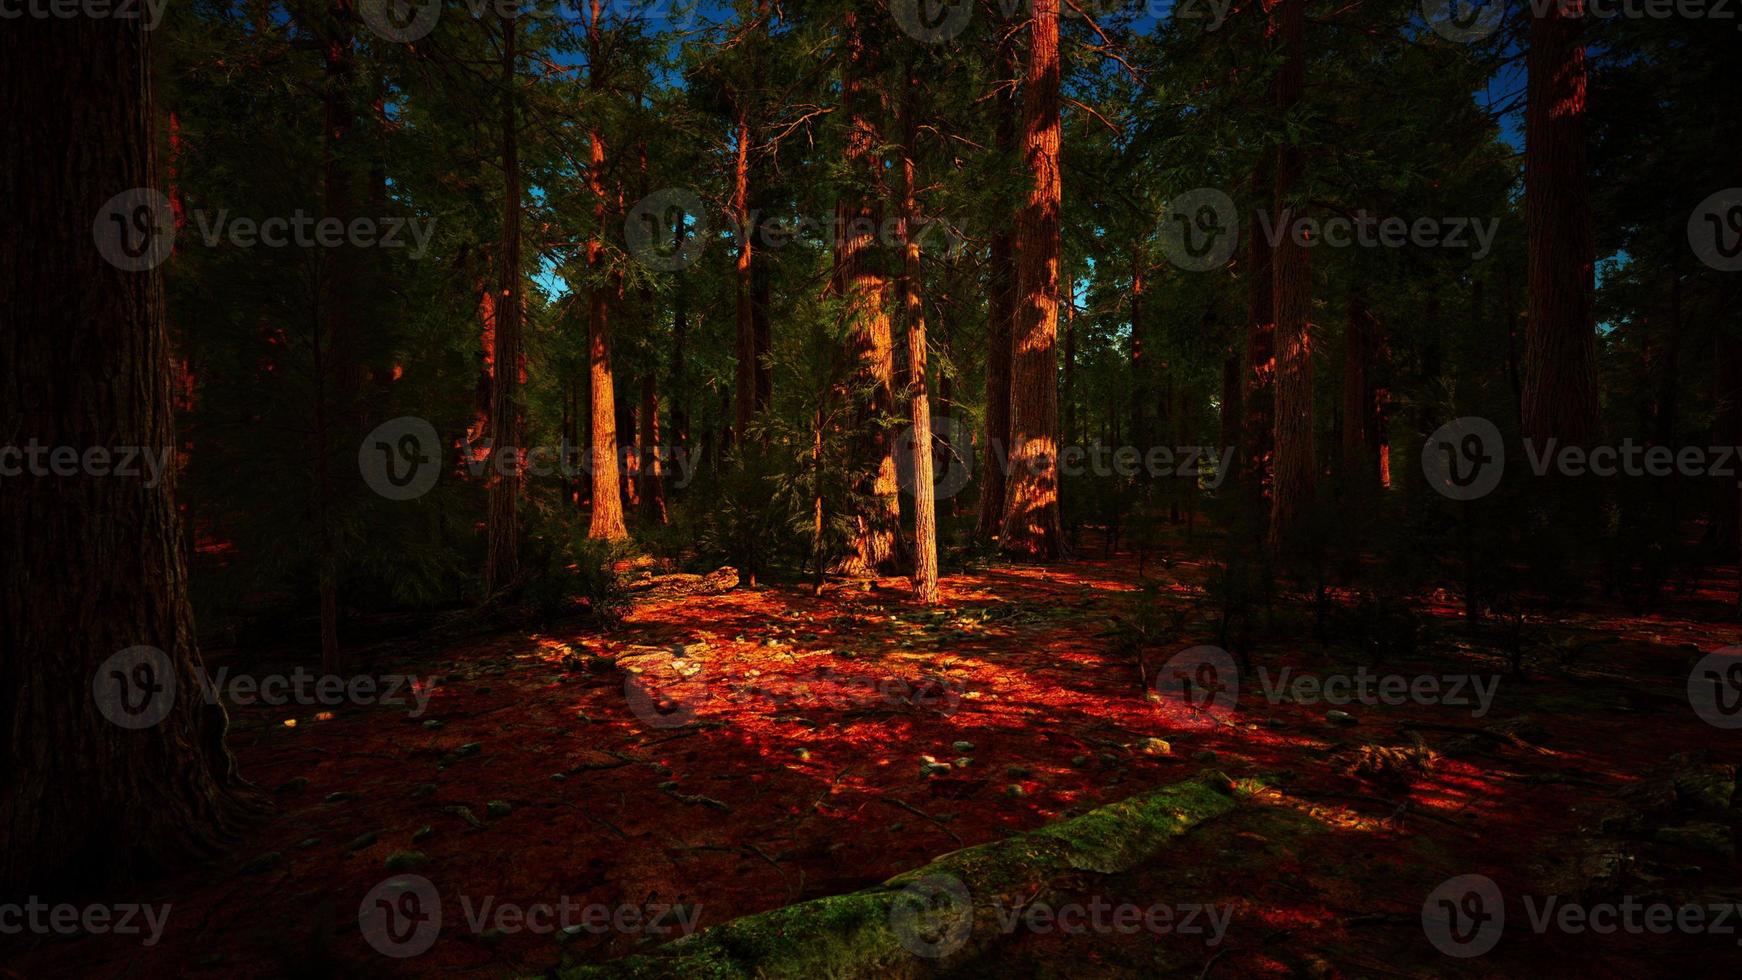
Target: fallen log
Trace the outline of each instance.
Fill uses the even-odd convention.
[[[672,977],[919,977],[945,972],[973,960],[1003,936],[998,910],[1059,894],[1084,872],[1107,874],[1126,872],[1157,856],[1176,838],[1201,822],[1231,812],[1254,787],[1236,785],[1220,772],[1211,771],[1162,789],[1123,800],[1025,834],[951,852],[869,889],[799,903],[725,922],[655,950],[602,965],[571,967],[557,972],[559,979]]]

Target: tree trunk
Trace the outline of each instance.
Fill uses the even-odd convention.
[[[1347,486],[1365,490],[1379,485],[1378,449],[1380,442],[1379,392],[1374,376],[1378,354],[1382,347],[1381,326],[1367,303],[1363,292],[1357,287],[1350,291],[1342,378],[1340,468]]]
[[[0,598],[0,877],[8,895],[67,896],[111,878],[150,873],[211,852],[235,825],[241,784],[225,744],[225,710],[200,697],[201,661],[186,591],[185,544],[176,506],[171,360],[161,273],[150,268],[164,257],[173,215],[156,182],[147,36],[135,19],[18,19],[0,30],[0,97],[11,109],[9,135],[0,144],[0,182],[11,205],[10,228],[0,239],[0,343],[10,379],[0,387],[0,411],[11,443],[92,451],[130,447],[165,456],[159,477],[26,475],[8,479],[0,493],[0,536],[8,552]]]
[[[894,411],[892,327],[888,310],[891,284],[877,236],[882,224],[882,210],[874,189],[882,178],[881,139],[875,122],[880,112],[879,98],[871,81],[878,53],[863,26],[874,15],[863,7],[847,13],[842,64],[842,106],[847,119],[845,157],[854,187],[844,192],[837,203],[834,260],[835,292],[844,302],[859,368],[855,388],[870,394],[859,396],[856,491],[863,501],[854,515],[853,554],[842,563],[841,571],[851,574],[894,574],[901,562],[899,489],[892,442],[883,423]]]
[[[735,355],[736,361],[734,435],[740,447],[747,445],[748,431],[756,410],[757,351],[753,307],[753,233],[749,205],[750,167],[750,130],[747,112],[740,98],[735,115],[736,152],[734,159],[733,210],[738,233],[738,251],[735,267]]]
[[[1262,158],[1253,166],[1252,187],[1255,198],[1266,203],[1256,205],[1247,230],[1247,333],[1245,354],[1247,367],[1243,377],[1243,418],[1241,442],[1243,453],[1238,469],[1247,492],[1254,500],[1264,502],[1269,495],[1273,449],[1275,348],[1275,325],[1273,303],[1273,260],[1272,251],[1257,218],[1257,207],[1269,207],[1268,199],[1272,191],[1265,162]]]
[[[1150,404],[1153,397],[1152,373],[1147,354],[1147,327],[1143,315],[1143,299],[1145,283],[1140,247],[1133,242],[1130,258],[1131,287],[1130,294],[1130,360],[1132,401],[1130,407],[1129,439],[1143,452],[1148,449],[1150,429],[1148,420]]]
[[[606,262],[604,238],[610,209],[603,177],[606,155],[604,137],[596,125],[590,132],[589,186],[595,199],[596,233],[588,248],[588,262],[594,273],[589,309],[590,447],[592,502],[588,538],[615,542],[627,538],[619,480],[616,416],[609,301],[620,287],[620,274],[612,274],[609,282],[600,283]],[[605,56],[601,32],[602,0],[592,0],[588,34],[589,85],[598,96],[603,96],[601,59]]]
[[[903,248],[903,302],[907,331],[909,395],[911,416],[912,475],[914,506],[914,563],[913,580],[916,600],[925,605],[935,605],[939,599],[936,515],[933,476],[932,439],[927,374],[927,332],[921,293],[921,245],[915,234],[918,223],[915,183],[917,126],[913,104],[918,84],[911,61],[907,68],[901,111],[901,128],[903,142],[901,220]]]
[[[1583,0],[1561,0],[1530,19],[1526,127],[1526,206],[1529,307],[1523,363],[1522,411],[1524,435],[1539,444],[1553,437],[1565,444],[1585,445],[1598,434],[1594,328],[1591,305],[1594,286],[1594,253],[1585,144],[1586,60],[1580,33],[1584,22]]]
[[[1023,94],[1024,153],[1034,181],[1018,219],[1018,300],[1012,358],[1011,471],[1007,485],[1001,549],[1007,553],[1043,561],[1057,560],[1061,550],[1057,455],[1058,387],[1056,352],[1062,193],[1059,165],[1060,137],[1059,94],[1059,0],[1034,0],[1030,25],[1030,52]]]
[[[1272,262],[1276,355],[1273,480],[1268,541],[1273,549],[1286,546],[1313,495],[1316,478],[1312,349],[1309,324],[1311,285],[1307,250],[1291,233],[1279,237]],[[1279,111],[1286,117],[1299,102],[1304,80],[1304,0],[1282,0],[1280,33],[1286,56],[1277,78],[1276,92]],[[1298,146],[1286,141],[1278,147],[1275,181],[1275,208],[1279,221],[1291,207],[1303,172],[1303,156]]]
[[[668,523],[663,482],[663,465],[655,371],[648,370],[641,377],[640,440],[641,461],[640,466],[641,487],[640,502],[644,520],[651,524],[664,525]]]
[[[988,283],[988,317],[985,374],[985,427],[977,535],[981,540],[989,540],[1002,534],[1010,439],[1011,362],[1016,298],[1014,233],[1002,216],[996,220],[990,241]],[[1018,101],[1013,83],[994,97],[997,150],[1001,155],[1014,157],[1019,149],[1017,133]],[[996,62],[1004,75],[1016,74],[1015,37],[1006,34],[997,45]]]
[[[487,554],[485,572],[485,591],[488,596],[512,587],[519,577],[521,468],[523,455],[519,390],[521,353],[520,189],[516,109],[514,99],[517,22],[513,17],[502,17],[504,86],[502,100],[503,163],[505,183],[499,294],[496,306],[491,417],[492,437],[488,473]]]

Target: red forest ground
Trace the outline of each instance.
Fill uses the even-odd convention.
[[[1005,567],[945,579],[939,611],[914,608],[900,579],[816,597],[787,587],[639,601],[622,625],[603,632],[584,624],[420,651],[383,647],[366,666],[430,684],[427,713],[413,718],[405,707],[232,707],[232,741],[244,775],[269,795],[273,809],[224,860],[125,896],[174,905],[162,942],[149,949],[124,936],[45,940],[8,958],[17,976],[538,975],[567,962],[603,962],[668,940],[642,931],[475,933],[462,902],[681,907],[703,927],[789,903],[869,886],[954,849],[1015,834],[1212,769],[1268,781],[1257,803],[1197,828],[1138,871],[1069,882],[1082,901],[1232,904],[1232,921],[1221,944],[1179,934],[1066,935],[1019,930],[973,969],[990,975],[1129,976],[1735,975],[1739,936],[1532,935],[1517,895],[1742,902],[1734,858],[1676,828],[1711,824],[1742,736],[1704,724],[1687,705],[1685,683],[1696,654],[1739,641],[1715,584],[1648,617],[1594,609],[1560,619],[1528,660],[1526,678],[1504,677],[1487,718],[1455,706],[1348,706],[1354,725],[1328,721],[1324,704],[1268,703],[1251,680],[1230,723],[1181,729],[1145,693],[1115,634],[1138,592],[1136,561],[1125,555],[1043,568]],[[388,876],[388,856],[412,850],[442,897],[444,929],[431,950],[401,961],[377,954],[358,929],[358,904]],[[1506,934],[1494,952],[1468,960],[1438,954],[1421,928],[1423,899],[1443,879],[1466,872],[1490,875],[1510,898]],[[1418,659],[1370,668],[1391,674],[1504,674],[1505,658],[1462,632],[1449,605],[1428,610],[1438,625]],[[1252,657],[1271,670],[1354,671],[1353,654],[1316,645],[1292,602]],[[1410,787],[1350,772],[1362,745],[1413,748],[1419,740],[1437,756]],[[681,728],[636,717],[622,665],[633,664],[667,700],[694,713]],[[1198,594],[1208,567],[1199,560],[1149,568],[1176,601]],[[1176,650],[1216,639],[1205,617],[1146,653],[1151,671]],[[259,674],[292,666],[217,658],[213,666]],[[927,759],[972,761],[925,775]]]

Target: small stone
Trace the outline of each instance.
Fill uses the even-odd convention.
[[[952,771],[952,767],[949,763],[935,762],[924,762],[921,767],[921,775],[928,777],[938,775],[947,774]]]
[[[1029,777],[1032,774],[1030,769],[1022,766],[1015,765],[1011,765],[1006,767],[1005,771],[1008,776],[1015,779],[1021,779]]]
[[[972,765],[974,761],[972,757],[963,756],[953,760],[953,765],[957,768],[966,768]]]
[[[481,743],[464,743],[452,752],[454,756],[463,757],[474,755],[481,751]]]
[[[1028,795],[1027,791],[1020,785],[1012,783],[1006,786],[1005,791],[1006,795],[1014,797],[1023,797]]]
[[[564,782],[568,776],[564,773],[558,772],[556,773],[552,773],[549,777],[551,781],[558,782]]]
[[[345,848],[346,852],[355,852],[371,846],[377,842],[379,833],[371,831],[358,836],[346,844]]]
[[[421,827],[412,835],[411,840],[415,843],[423,841],[433,835],[434,831],[432,825],[425,825]]]
[[[328,795],[323,801],[329,804],[342,802],[357,799],[357,794],[347,791],[338,791]]]
[[[1133,747],[1142,754],[1154,756],[1167,755],[1172,754],[1172,745],[1162,738],[1148,737],[1138,741]]]
[[[1326,717],[1328,721],[1338,724],[1347,725],[1353,725],[1357,723],[1356,718],[1350,714],[1340,710],[1333,709],[1327,712]]]
[[[486,809],[487,815],[494,819],[503,817],[509,814],[512,809],[512,805],[508,802],[504,800],[493,800],[488,803]]]
[[[443,727],[443,722],[438,719],[432,719],[424,720],[423,727],[428,730],[436,730]]]
[[[420,870],[429,864],[429,858],[424,853],[416,851],[400,851],[389,855],[385,861],[386,870],[393,872],[404,872]]]
[[[811,757],[811,753],[809,749],[804,747],[795,748],[795,756],[802,761],[808,761]]]
[[[1070,760],[1070,764],[1076,768],[1082,768],[1087,766],[1091,760],[1089,756],[1083,755],[1076,755]]]
[[[956,751],[966,753],[974,750],[974,743],[967,741],[957,741],[952,743],[952,748]]]

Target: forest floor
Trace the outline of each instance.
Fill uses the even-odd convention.
[[[1176,725],[1146,692],[1118,636],[1141,586],[1134,557],[1097,558],[1100,549],[1051,568],[1000,566],[946,578],[937,610],[915,608],[898,578],[815,596],[799,585],[638,600],[621,625],[500,634],[438,650],[387,643],[365,658],[368,672],[413,676],[419,705],[320,708],[233,704],[231,740],[243,774],[270,798],[271,810],[223,860],[144,887],[136,898],[173,905],[159,944],[118,936],[44,940],[9,959],[16,976],[167,977],[381,975],[526,976],[627,955],[738,916],[874,884],[962,846],[997,840],[1213,769],[1267,783],[1253,804],[1197,827],[1139,870],[1071,882],[1082,902],[1225,909],[1223,935],[1192,929],[1081,932],[1020,926],[966,975],[1251,977],[1735,974],[1741,921],[1676,936],[1535,932],[1520,895],[1580,902],[1742,903],[1725,814],[1742,733],[1704,724],[1687,705],[1686,681],[1697,651],[1739,642],[1734,618],[1712,582],[1647,614],[1595,607],[1558,618],[1514,677],[1492,642],[1463,632],[1450,603],[1420,610],[1432,627],[1414,654],[1368,665],[1368,671],[1407,677],[1469,675],[1498,686],[1485,716],[1468,704],[1347,705],[1340,720],[1324,705],[1269,698],[1250,680],[1239,711],[1216,725]],[[1437,884],[1462,873],[1489,875],[1508,897],[1504,938],[1485,957],[1443,956],[1425,938],[1421,909]],[[442,932],[426,953],[394,960],[369,947],[357,922],[363,898],[392,874],[390,866],[426,876],[441,893]],[[1306,602],[1286,603],[1254,642],[1253,662],[1274,672],[1353,673],[1364,663],[1352,648],[1316,643]],[[1170,544],[1171,562],[1147,568],[1182,613],[1180,633],[1146,652],[1151,672],[1177,650],[1217,638],[1206,612],[1193,610],[1209,570],[1201,540]],[[519,929],[499,909],[562,903],[597,910],[569,930]],[[210,667],[260,675],[296,664],[218,655]]]

